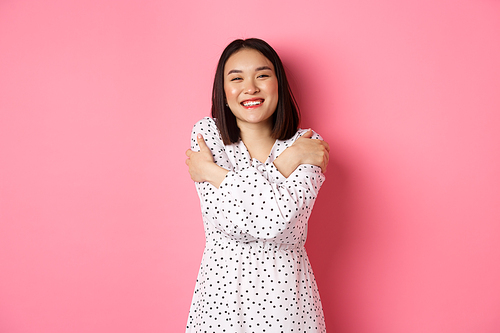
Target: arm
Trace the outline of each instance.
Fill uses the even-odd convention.
[[[300,164],[308,164],[315,165],[321,168],[322,172],[325,173],[328,164],[330,147],[327,142],[320,139],[319,135],[315,134],[316,139],[312,139],[313,131],[309,129],[289,147],[278,156],[273,163],[280,172],[287,178]]]
[[[300,237],[301,233],[305,231],[305,225],[324,177],[319,167],[311,165],[299,165],[286,179],[274,164],[255,163],[251,166],[234,171],[218,134],[215,124],[211,118],[205,118],[193,127],[192,140],[192,146],[193,152],[186,152],[190,158],[186,162],[189,166],[192,177],[195,181],[200,199],[203,216],[222,232],[232,238],[246,242],[258,239],[267,239],[282,243],[295,243]],[[196,135],[203,132],[204,141]],[[320,141],[303,138],[308,141]],[[286,162],[286,158],[282,158],[281,162]]]
[[[309,164],[319,166],[324,174],[328,165],[329,155],[329,145],[325,141],[318,139],[310,139],[313,135],[313,131],[309,129],[298,139],[294,142],[292,146],[287,148],[277,157],[273,164],[286,179],[300,164]],[[195,140],[192,136],[192,142],[196,141],[196,145],[185,152],[188,157],[186,161],[192,179],[197,182],[208,182],[217,188],[223,180],[227,173],[227,170],[217,165],[214,161],[213,153],[208,147],[202,134],[193,132],[197,136]],[[211,142],[220,151],[224,149],[220,143]],[[198,149],[197,153],[191,149]]]
[[[329,146],[326,142],[322,141],[320,136],[310,130],[302,132],[303,136],[298,138],[275,159],[274,163],[265,165],[254,161],[251,167],[241,169],[237,172],[229,172],[219,188],[219,193],[223,193],[226,199],[223,203],[225,221],[231,221],[223,226],[227,230],[233,230],[233,236],[240,232],[255,239],[265,239],[276,243],[293,244],[301,239],[306,230],[306,225],[319,190],[325,178],[319,165],[327,166]],[[285,174],[283,167],[292,169],[289,174]],[[282,155],[290,152],[288,156]]]
[[[218,218],[217,223],[231,237],[247,241],[260,239],[285,244],[295,244],[301,239],[306,230],[306,225],[319,190],[325,178],[319,167],[308,165],[301,165],[287,178],[283,177],[273,164],[268,164],[264,170],[262,163],[255,166],[242,169],[237,172],[228,172],[225,179],[221,184],[218,193],[219,194],[222,219]]]
[[[195,152],[189,148],[186,152],[187,157],[186,164],[188,165],[191,178],[196,182],[208,182],[217,188],[224,179],[228,171],[215,163],[212,153],[206,144],[202,135],[198,133],[196,141],[199,148],[199,152]]]

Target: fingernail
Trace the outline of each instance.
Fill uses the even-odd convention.
[[[197,135],[198,140],[199,139],[203,138],[202,137],[202,136],[199,132]]]

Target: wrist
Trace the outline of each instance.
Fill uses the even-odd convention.
[[[273,163],[278,170],[283,176],[287,178],[300,164],[300,156],[296,151],[295,147],[291,146],[286,149],[277,157]]]
[[[213,185],[218,188],[219,186],[222,182],[229,171],[221,167],[214,163],[207,167],[205,174],[205,180]]]

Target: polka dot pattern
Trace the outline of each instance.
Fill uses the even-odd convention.
[[[196,188],[199,195],[205,231],[206,242],[190,310],[186,332],[225,332],[229,333],[256,332],[326,332],[321,302],[313,272],[304,247],[307,233],[307,224],[315,199],[325,178],[318,166],[301,165],[286,179],[273,164],[275,158],[306,131],[301,129],[290,140],[277,140],[267,160],[263,163],[251,157],[242,141],[225,147],[213,119],[206,117],[194,125],[191,138],[191,149],[199,151],[195,135],[201,133],[212,152],[215,162],[229,171],[218,189],[208,182],[196,183]],[[312,138],[321,138],[316,133]]]

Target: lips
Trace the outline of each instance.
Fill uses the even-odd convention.
[[[242,101],[243,102],[239,103],[245,107],[255,107],[261,105],[264,101],[264,99],[257,98],[259,99],[253,99]]]

